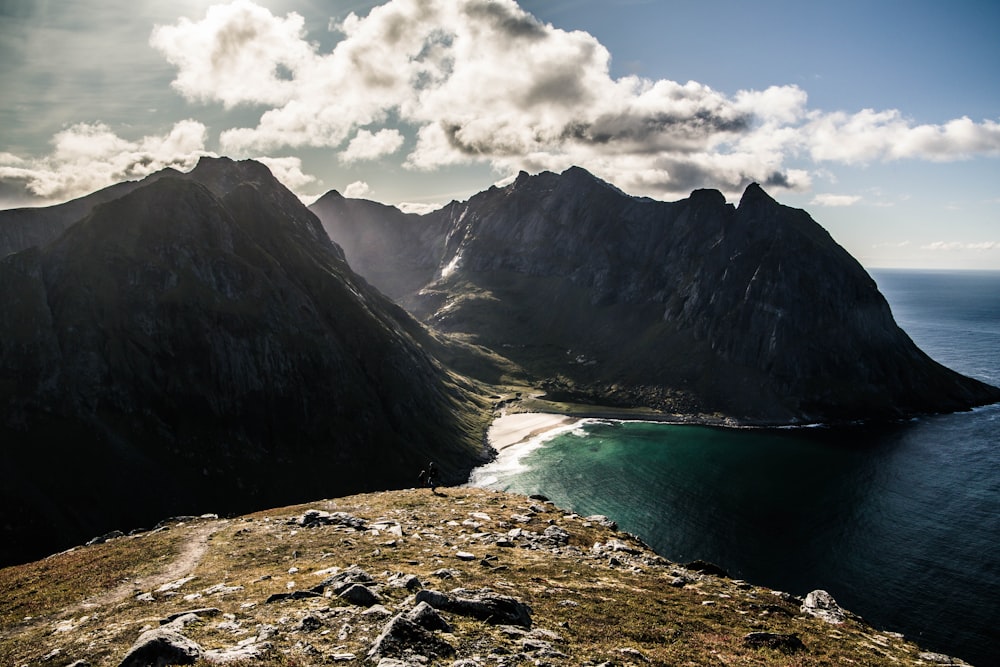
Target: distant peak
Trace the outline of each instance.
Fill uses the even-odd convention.
[[[766,193],[762,187],[756,182],[752,182],[747,186],[739,204],[740,209],[746,204],[765,203],[776,204],[776,201]]]

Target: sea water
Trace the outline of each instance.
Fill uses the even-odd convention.
[[[1000,664],[1000,404],[963,413],[925,417],[901,423],[835,428],[739,429],[586,419],[534,448],[516,463],[476,470],[472,480],[488,480],[491,487],[523,493],[543,493],[558,504],[582,514],[607,514],[673,561],[708,560],[723,566],[732,576],[801,595],[819,587],[830,592],[838,602],[879,628],[901,632],[928,649],[954,655],[981,666]],[[926,272],[883,270],[871,272],[890,304],[897,322],[925,352],[948,367],[993,384],[1000,384],[1000,272]]]

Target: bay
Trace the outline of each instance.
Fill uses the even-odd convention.
[[[607,514],[673,561],[704,559],[720,564],[734,576],[800,595],[820,587],[877,627],[902,632],[926,648],[954,655],[981,666],[998,664],[995,626],[1000,610],[1000,404],[963,413],[929,416],[901,423],[831,428],[739,429],[586,419],[526,454],[516,466],[502,465],[477,471],[472,478],[489,481],[488,486],[523,493],[543,493],[560,505],[583,514]],[[932,357],[957,371],[1000,385],[1000,272],[892,271],[872,271],[900,326]]]

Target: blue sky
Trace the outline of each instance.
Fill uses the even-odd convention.
[[[54,203],[167,166],[188,169],[201,154],[259,158],[306,201],[330,189],[418,209],[469,196],[518,172],[580,165],[632,194],[678,200],[697,187],[718,188],[735,202],[748,182],[759,181],[780,202],[805,209],[867,267],[1000,268],[1000,39],[1000,2],[737,2],[733,0],[449,0],[335,1],[236,0],[232,2],[127,0],[0,0],[0,207]]]

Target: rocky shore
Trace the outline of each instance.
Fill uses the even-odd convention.
[[[4,665],[140,666],[183,664],[277,665],[366,664],[384,667],[423,666],[797,664],[937,665],[966,663],[947,656],[926,652],[897,633],[877,630],[838,606],[830,594],[817,590],[800,597],[732,579],[710,563],[670,563],[604,517],[584,517],[560,509],[542,497],[526,497],[469,488],[447,488],[435,494],[426,489],[359,495],[227,519],[183,517],[132,535],[113,534],[38,562],[0,569],[0,656]]]

